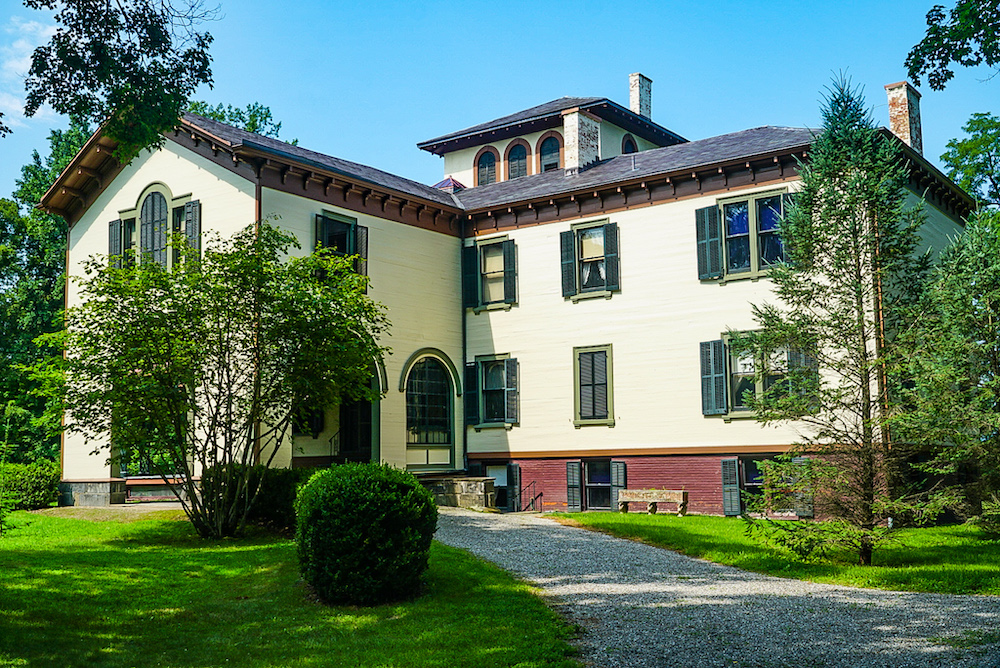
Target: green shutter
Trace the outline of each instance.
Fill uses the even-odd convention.
[[[581,496],[582,488],[582,464],[578,461],[571,461],[566,464],[567,472],[567,504],[569,512],[582,512],[582,500]]]
[[[609,291],[615,291],[619,290],[619,257],[618,228],[617,223],[606,223],[604,228],[605,270],[606,289]]]
[[[562,297],[571,297],[577,293],[577,279],[575,238],[575,234],[572,230],[560,233],[561,255]]]
[[[368,259],[368,228],[364,226],[355,225],[354,236],[354,245],[353,254],[357,255],[355,262],[355,272],[360,275],[364,276],[368,275],[367,267]]]
[[[504,303],[516,303],[516,254],[514,240],[507,240],[502,243],[502,249],[504,265]]]
[[[721,339],[700,343],[701,388],[702,400],[702,411],[704,415],[719,415],[727,413],[726,372],[725,348]]]
[[[738,472],[738,459],[725,459],[721,461],[723,505],[723,509],[726,516],[737,516],[742,513]]]
[[[626,489],[627,485],[626,470],[626,462],[620,461],[611,461],[611,511],[618,511],[618,496],[620,490]]]
[[[315,250],[323,247],[325,221],[325,217],[320,214],[316,214],[314,224],[314,239],[313,250]]]
[[[471,425],[479,424],[479,393],[478,364],[475,362],[470,362],[465,365],[464,395],[465,423]]]
[[[521,485],[519,464],[511,462],[507,464],[507,487],[508,509],[514,512],[519,512],[521,509]]]
[[[518,364],[516,359],[511,358],[505,360],[505,422],[513,424],[519,422],[518,409]]]
[[[109,248],[108,253],[110,265],[116,268],[122,267],[122,257],[124,253],[123,238],[123,221],[120,219],[109,222]]]
[[[480,277],[479,258],[479,250],[477,246],[466,246],[462,248],[462,284],[463,306],[467,308],[474,308],[479,306],[479,281]]]
[[[192,201],[184,205],[185,231],[185,237],[190,248],[196,251],[201,251],[201,208],[200,201]]]
[[[718,207],[712,206],[696,210],[697,253],[698,275],[700,280],[717,279],[723,277],[722,244],[722,233]]]

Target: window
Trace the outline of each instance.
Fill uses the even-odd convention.
[[[557,137],[551,136],[542,141],[539,151],[540,155],[540,171],[544,172],[560,168],[560,142]]]
[[[696,221],[698,256],[698,273],[701,280],[760,276],[772,265],[785,261],[786,257],[780,235],[780,225],[790,194],[771,192],[738,199],[722,201],[718,206],[707,207],[696,211]]]
[[[465,307],[479,310],[506,307],[516,302],[516,251],[514,241],[504,238],[494,238],[463,248],[463,302]]]
[[[508,151],[507,166],[507,180],[516,179],[527,175],[527,148],[523,143],[519,143],[512,146]]]
[[[518,363],[516,359],[503,356],[482,357],[466,364],[465,381],[465,418],[467,424],[482,428],[488,425],[509,427],[519,422],[518,409]]]
[[[626,135],[623,139],[622,146],[622,154],[630,154],[635,153],[638,151],[636,143],[634,139],[631,135]]]
[[[599,425],[614,426],[613,406],[611,345],[574,348],[574,399],[575,409],[574,426],[579,427],[590,425]]]
[[[617,510],[619,491],[627,487],[626,462],[607,459],[593,459],[595,460],[573,461],[567,462],[567,506],[569,511],[574,512],[585,510]]]
[[[496,154],[492,151],[486,151],[480,155],[477,161],[477,181],[476,185],[479,186],[491,184],[497,182],[496,171],[496,165],[497,159]]]
[[[407,377],[406,388],[407,445],[424,445],[451,446],[452,440],[451,385],[447,371],[441,362],[431,357],[425,357],[414,364]]]
[[[343,256],[356,255],[354,266],[355,272],[361,275],[367,275],[368,245],[368,227],[359,225],[356,219],[333,213],[316,214],[315,225],[316,247],[331,250],[336,254]]]
[[[141,198],[136,209],[121,212],[120,218],[109,223],[109,257],[115,266],[126,264],[134,262],[137,250],[140,257],[167,267],[176,265],[180,257],[180,248],[170,249],[171,236],[182,235],[192,249],[201,250],[201,206],[199,201],[191,201],[190,196],[174,197],[161,185],[150,186]],[[138,240],[136,234],[138,221]]]
[[[561,253],[562,291],[564,297],[575,298],[579,296],[610,296],[610,292],[619,290],[619,264],[617,223],[588,223],[561,234]]]
[[[744,355],[737,355],[728,344],[728,336],[718,340],[702,342],[700,348],[702,407],[704,415],[723,415],[729,417],[752,416],[748,402],[750,395],[761,396],[778,383],[789,382],[789,370],[808,369],[813,373],[816,368],[815,362],[799,352],[783,348],[774,351],[766,360]],[[762,373],[757,372],[760,364]]]

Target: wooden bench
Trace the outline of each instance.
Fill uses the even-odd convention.
[[[618,491],[618,512],[627,513],[630,502],[647,502],[647,512],[655,515],[659,503],[673,503],[677,505],[677,516],[684,516],[687,511],[688,500],[687,491],[683,490],[643,489],[625,490]]]

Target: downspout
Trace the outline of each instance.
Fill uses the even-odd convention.
[[[255,175],[255,202],[254,219],[253,223],[254,227],[255,235],[259,237],[261,221],[263,216],[262,211],[262,190],[261,177],[264,161],[260,160],[256,160],[250,163],[254,171]],[[261,457],[261,424],[259,419],[254,422],[254,433],[253,437],[254,447],[254,455],[253,460],[255,465],[259,465]],[[259,363],[255,359],[255,386],[259,385]]]
[[[462,341],[462,359],[459,369],[459,373],[463,383],[465,379],[464,371],[467,360],[467,318],[462,281],[464,280],[462,264],[466,237],[466,221],[460,218],[460,237],[459,260],[460,275],[459,286]],[[462,437],[461,441],[463,468],[467,475],[469,469],[468,464],[467,439],[468,428],[464,413],[464,392],[468,392],[469,388],[463,386],[463,419],[461,423],[461,431]]]

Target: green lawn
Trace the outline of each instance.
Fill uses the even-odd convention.
[[[535,596],[531,588],[464,552],[434,543],[423,596],[415,601],[371,608],[329,607],[313,601],[298,577],[294,542],[267,536],[209,543],[197,538],[186,521],[178,521],[176,511],[161,511],[137,522],[89,521],[42,514],[14,513],[14,530],[0,538],[0,666],[77,666],[100,667],[153,666],[266,666],[435,667],[578,667],[567,641],[573,631]]]
[[[963,525],[900,530],[897,541],[877,548],[871,567],[856,566],[856,555],[845,552],[833,554],[828,561],[815,563],[804,562],[771,546],[761,544],[745,535],[743,521],[737,518],[706,516],[688,516],[605,513],[566,514],[566,521],[617,536],[633,539],[718,563],[778,576],[835,584],[893,590],[942,593],[1000,595],[1000,540],[985,540],[979,530]]]

